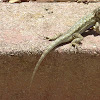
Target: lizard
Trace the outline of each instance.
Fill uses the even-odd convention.
[[[100,26],[99,28],[100,24],[100,7],[99,7],[95,9],[90,13],[80,19],[66,32],[60,36],[54,38],[53,40],[56,40],[52,42],[43,53],[37,63],[32,74],[30,85],[30,88],[32,83],[32,82],[36,72],[38,69],[38,68],[43,60],[49,52],[59,45],[63,43],[70,42],[71,42],[71,46],[76,46],[76,48],[83,39],[83,36],[81,34],[86,31],[86,30],[91,28],[92,27],[96,32],[100,34],[100,28],[99,30]]]

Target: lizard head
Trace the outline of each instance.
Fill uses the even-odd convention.
[[[94,10],[94,13],[97,18],[100,19],[100,7],[98,7],[98,8]]]

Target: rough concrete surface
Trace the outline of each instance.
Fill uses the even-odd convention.
[[[39,2],[72,2],[83,3],[87,4],[91,2],[91,3],[95,3],[100,2],[100,0],[0,0],[0,2],[4,2],[15,3],[28,2],[36,1]]]
[[[100,5],[100,3],[93,3],[88,5],[81,3],[80,4],[74,3],[40,3],[33,2],[29,3],[13,4],[4,3],[0,3],[0,54],[1,52],[0,59],[0,99],[3,100],[60,100],[100,100],[100,37],[95,31],[86,32],[84,36],[84,40],[83,40],[79,50],[76,54],[72,51],[69,51],[70,47],[70,44],[63,45],[52,51],[45,59],[41,65],[36,75],[31,88],[29,92],[29,85],[33,69],[40,56],[40,53],[47,48],[47,47],[51,42],[43,38],[47,36],[52,37],[67,31],[76,21]]]

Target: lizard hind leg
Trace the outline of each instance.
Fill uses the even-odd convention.
[[[75,48],[74,47],[75,54],[76,52],[79,48],[79,43],[83,40],[83,36],[81,34],[77,33],[75,33],[73,37],[73,39],[71,43],[71,47],[74,46]]]
[[[63,35],[60,34],[58,35],[57,35],[51,38],[50,37],[46,37],[44,38],[50,41],[53,41],[60,37],[61,36]]]

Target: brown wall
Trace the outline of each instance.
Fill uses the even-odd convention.
[[[52,52],[46,57],[46,58],[40,66],[33,81],[31,89],[29,91],[29,85],[31,78],[32,72],[36,63],[38,60],[40,56],[40,55],[36,57],[34,54],[27,54],[9,55],[1,55],[0,58],[0,100],[100,100],[100,56],[91,55],[87,54],[65,54],[67,53],[60,54]]]

